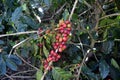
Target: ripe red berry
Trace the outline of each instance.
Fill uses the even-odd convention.
[[[52,50],[51,49],[50,54],[54,54],[55,52],[56,51]]]
[[[65,42],[69,39],[67,37],[63,37],[63,41]]]
[[[58,55],[57,58],[60,59],[61,57],[62,56]]]
[[[71,31],[71,28],[69,27],[66,29],[69,31]]]
[[[71,24],[68,24],[67,27],[71,27]]]
[[[63,50],[67,48],[66,44],[65,46],[64,44],[62,48]]]
[[[47,60],[48,62],[52,61],[52,57],[48,57]]]
[[[63,23],[62,26],[64,28],[66,28],[67,27],[65,23]]]
[[[63,46],[63,44],[60,44],[59,47],[62,48]]]
[[[59,40],[59,42],[62,42],[62,37],[60,37]]]
[[[54,37],[56,38],[57,41],[60,37],[61,36],[59,36]]]
[[[59,48],[58,51],[61,52],[63,51],[62,48]]]
[[[68,21],[65,21],[66,24],[70,24],[70,21],[66,20]]]
[[[67,37],[69,35],[64,33],[63,34],[62,36]]]
[[[62,29],[61,28],[60,33],[63,33],[65,31]]]
[[[44,44],[40,43],[37,45],[41,48],[44,46],[42,45]]]

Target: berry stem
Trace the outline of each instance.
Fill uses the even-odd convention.
[[[41,78],[41,80],[44,80],[44,78],[48,71],[49,67],[50,66],[51,66],[53,61],[51,61],[50,63],[49,61],[49,66],[45,69],[44,73]]]

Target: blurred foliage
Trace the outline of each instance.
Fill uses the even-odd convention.
[[[77,75],[83,59],[86,53],[87,57],[82,68],[80,76],[80,80],[120,80],[120,62],[119,64],[120,56],[120,34],[119,36],[120,30],[120,15],[117,15],[112,16],[112,14],[118,13],[119,14],[120,11],[119,0],[79,0],[71,21],[72,23],[72,36],[68,43],[67,44],[67,49],[63,51],[62,56],[62,57],[58,62],[54,63],[53,64],[53,70],[49,71],[50,72],[46,75],[45,80],[76,80]],[[51,32],[52,30],[59,21],[61,19],[67,20],[70,14],[71,10],[73,6],[74,0],[0,0],[0,35],[3,34],[8,34],[20,32],[24,32],[28,31],[37,30],[38,28],[42,28],[44,30],[50,29]],[[49,33],[44,32],[41,37],[36,34],[18,35],[7,37],[0,37],[0,79],[1,79],[6,75],[4,74],[8,74],[13,75],[9,72],[14,72],[18,70],[19,66],[17,65],[23,65],[22,61],[16,54],[22,56],[25,60],[29,60],[33,66],[35,66],[41,69],[36,72],[36,79],[39,80],[43,74],[43,61],[48,55],[51,48],[52,43],[55,39],[52,37],[56,35],[55,34]],[[18,47],[17,47],[13,50],[11,55],[9,54],[13,46],[20,42],[29,37],[30,39]],[[40,24],[35,15],[37,15],[40,17],[42,22]],[[87,55],[87,52],[90,48],[91,50]],[[36,44],[41,44],[44,46],[39,46]],[[111,15],[107,17],[105,17],[107,15]],[[28,67],[30,65],[24,65]]]

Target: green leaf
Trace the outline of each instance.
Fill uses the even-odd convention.
[[[3,45],[4,43],[4,41],[2,40],[0,40],[0,45]]]
[[[17,65],[12,61],[8,58],[6,57],[7,58],[5,62],[6,62],[7,67],[14,71],[17,71]]]
[[[116,68],[120,70],[120,68],[118,64],[115,59],[112,58],[111,60],[111,64]]]
[[[33,17],[27,16],[22,16],[23,18],[23,23],[24,23],[30,26],[31,28],[36,29],[38,28],[38,24],[31,18]]]
[[[83,3],[85,1],[83,0],[79,0],[80,3]]]
[[[103,43],[103,47],[105,54],[109,54],[111,52],[114,45],[114,41],[108,40],[110,41],[107,41]]]
[[[15,55],[9,55],[11,56],[7,55],[8,58],[12,61],[18,65],[21,65],[22,63],[21,59],[19,58]]]
[[[105,60],[101,60],[101,62],[99,64],[99,68],[100,74],[102,78],[102,79],[106,78],[109,73],[109,66],[106,62]]]
[[[43,46],[43,51],[46,57],[48,57],[49,53],[49,52],[45,46]]]
[[[52,73],[53,77],[54,80],[71,80],[69,79],[73,77],[71,72],[67,71],[64,70],[58,67],[56,67],[52,69]]]
[[[49,8],[52,2],[52,0],[44,0],[44,2]]]
[[[44,73],[40,70],[39,69],[36,73],[36,79],[39,80],[40,80],[43,74]]]
[[[18,20],[20,17],[22,13],[22,8],[20,7],[16,8],[15,10],[12,14],[11,21],[14,22],[18,21]]]
[[[4,25],[0,25],[0,32],[1,32],[5,29]]]
[[[23,11],[27,10],[27,5],[25,4],[22,5],[22,10],[25,10]]]
[[[37,45],[34,44],[34,56],[36,56],[38,52],[38,48],[39,49]]]
[[[2,55],[0,55],[0,75],[2,75],[6,74],[6,64],[3,58],[2,59]]]
[[[17,21],[16,20],[15,25],[17,28],[18,33],[19,32],[23,32],[27,30],[28,25],[21,22],[21,21]]]
[[[63,19],[66,20],[68,19],[69,15],[69,13],[67,9],[66,8],[63,14]]]
[[[93,73],[91,69],[86,66],[83,66],[82,68],[82,72],[87,75],[90,79],[91,80],[98,80],[97,75],[94,73]]]

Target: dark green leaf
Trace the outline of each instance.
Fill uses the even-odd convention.
[[[7,54],[7,57],[12,61],[18,65],[21,65],[22,63],[23,62],[19,59],[21,58],[19,58],[15,55],[12,55],[8,56]]]
[[[101,60],[101,62],[99,64],[99,68],[100,74],[102,78],[102,79],[106,78],[109,73],[109,66],[106,62],[105,60]]]
[[[23,8],[19,7],[17,8],[16,8],[14,12],[12,14],[11,21],[14,22],[18,21],[18,20],[22,14],[22,9]]]
[[[89,75],[87,76],[91,79],[89,80],[98,80],[97,75],[92,72],[91,69],[86,66],[83,66],[82,69],[83,73],[87,75]]]
[[[3,45],[4,43],[4,41],[2,40],[0,40],[0,45]]]
[[[50,7],[52,0],[44,0],[44,3],[49,7]]]
[[[68,19],[69,15],[69,13],[67,9],[66,8],[63,14],[63,19],[66,20]]]
[[[4,31],[2,30],[6,28],[2,25],[0,25],[0,32]]]
[[[105,52],[105,54],[109,54],[111,52],[114,45],[114,41],[109,41],[111,40],[104,42],[103,44],[103,48]]]
[[[120,68],[118,64],[115,59],[112,58],[111,60],[111,64],[116,68],[119,70],[120,70]]]
[[[69,79],[73,77],[71,73],[72,72],[66,71],[58,67],[54,67],[56,68],[53,68],[52,72],[53,78],[55,80],[71,80]]]
[[[40,80],[43,74],[44,73],[40,70],[38,70],[36,74],[36,79],[39,80]]]
[[[27,24],[25,24],[19,21],[17,21],[16,20],[15,25],[17,28],[18,33],[19,32],[23,32],[27,30]]]
[[[38,46],[34,44],[34,56],[36,56],[38,52],[39,47]]]
[[[0,55],[0,75],[2,75],[6,74],[6,64],[3,58],[2,59],[2,55]]]
[[[46,57],[48,57],[49,53],[49,52],[45,46],[43,46],[43,51]]]
[[[38,24],[30,17],[27,16],[23,16],[24,20],[23,18],[23,22],[31,27],[31,28],[36,29],[38,28]]]
[[[6,63],[7,67],[14,71],[17,71],[17,66],[13,61],[6,57],[7,59],[6,58]]]

